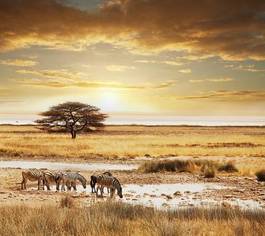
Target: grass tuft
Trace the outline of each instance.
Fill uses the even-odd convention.
[[[194,172],[196,168],[196,167],[195,163],[189,160],[190,161],[182,160],[167,160],[163,161],[147,161],[145,162],[141,165],[140,166],[138,170],[145,173],[153,173],[166,171],[171,172],[176,172],[174,171],[181,172]]]
[[[230,161],[222,165],[218,168],[218,171],[221,171],[231,173],[238,172],[238,170],[235,166],[233,162]]]
[[[207,178],[214,178],[216,174],[216,172],[214,168],[212,167],[207,167],[206,169],[205,167],[204,173],[204,177]]]
[[[74,201],[74,199],[70,196],[68,195],[66,196],[62,198],[61,197],[60,203],[60,207],[63,208],[73,208],[75,206]]]

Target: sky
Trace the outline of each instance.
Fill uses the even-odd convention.
[[[196,0],[105,0],[0,0],[0,120],[34,120],[37,114],[58,103],[69,101],[78,101],[97,106],[110,115],[111,119],[116,118],[122,123],[124,117],[139,119],[146,117],[150,120],[162,119],[166,117],[189,116],[199,117],[204,116],[265,117],[265,0]]]

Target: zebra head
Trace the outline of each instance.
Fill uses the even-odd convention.
[[[86,185],[87,181],[85,177],[80,174],[76,174],[79,176],[77,178],[81,183],[84,189],[86,189]]]
[[[123,198],[122,191],[122,187],[121,186],[117,189],[117,193],[120,198]]]

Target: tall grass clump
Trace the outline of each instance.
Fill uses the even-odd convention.
[[[265,182],[265,169],[263,169],[257,172],[256,172],[255,176],[256,175],[258,181]]]
[[[140,165],[141,166],[137,169],[140,171],[146,173],[153,173],[166,171],[173,172],[188,172],[193,173],[200,169],[201,167],[201,171],[204,172],[204,169],[210,167],[216,168],[219,164],[216,162],[208,160],[182,160],[176,159],[178,160],[169,160],[151,161],[147,161]]]
[[[238,172],[238,170],[235,165],[232,161],[230,161],[228,162],[223,164],[219,166],[218,171],[221,171],[231,173]]]
[[[138,170],[145,173],[153,173],[166,171],[173,172],[177,171],[178,172],[194,172],[194,171],[196,168],[196,166],[194,162],[190,160],[165,160],[161,161],[149,161],[145,162],[141,165],[140,166]]]
[[[66,196],[62,198],[61,197],[60,203],[60,207],[63,208],[73,208],[74,206],[74,199],[70,196],[68,195]]]

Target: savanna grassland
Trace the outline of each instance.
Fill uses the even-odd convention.
[[[118,178],[124,188],[124,199],[110,199],[106,193],[104,197],[100,198],[90,192],[89,183],[87,192],[70,192],[37,190],[36,182],[29,182],[27,190],[20,190],[21,174],[21,169],[13,168],[2,168],[0,172],[0,235],[106,235],[161,235],[165,236],[178,235],[265,235],[264,222],[265,218],[264,207],[265,195],[263,182],[257,181],[256,172],[265,168],[265,127],[195,127],[173,126],[107,126],[104,130],[87,134],[80,134],[74,141],[69,134],[55,133],[46,133],[33,126],[19,126],[1,125],[0,130],[0,158],[7,160],[25,159],[82,162],[128,162],[140,164],[138,169],[128,171],[116,170],[111,173]],[[199,207],[188,204],[169,211],[166,205],[162,210],[137,204],[142,196],[137,192],[126,191],[126,185],[177,184],[200,184],[211,183],[225,187],[219,189],[200,192],[176,192],[170,195],[163,194],[155,196],[145,193],[142,197],[155,197],[176,203],[182,199],[196,199],[202,202],[208,199],[221,203],[215,207],[202,205]],[[249,208],[245,210],[233,204],[236,200],[255,202],[261,205],[259,209]],[[88,170],[79,172],[89,181],[91,174],[101,174],[100,170]],[[263,170],[259,178],[264,179]],[[128,204],[132,199],[136,204]],[[172,159],[168,157],[177,157]]]
[[[252,174],[265,164],[265,127],[198,127],[176,126],[106,126],[104,130],[87,134],[81,134],[74,140],[71,139],[69,134],[55,133],[47,133],[40,130],[35,126],[18,126],[2,125],[0,128],[0,155],[2,159],[32,159],[82,161],[90,160],[94,161],[101,160],[133,160],[137,157],[143,157],[160,158],[177,156],[196,157],[220,160],[226,159],[235,161],[239,170],[245,174]]]
[[[36,157],[40,159],[44,159],[48,158],[53,159],[92,159],[98,157],[115,159],[116,158],[131,158],[147,156],[156,157],[181,156],[212,156],[243,157],[265,157],[265,127],[194,127],[172,126],[107,126],[104,130],[88,134],[81,134],[74,141],[70,138],[69,134],[47,133],[41,131],[33,126],[10,126],[2,125],[0,128],[0,155],[3,157],[31,158]]]

